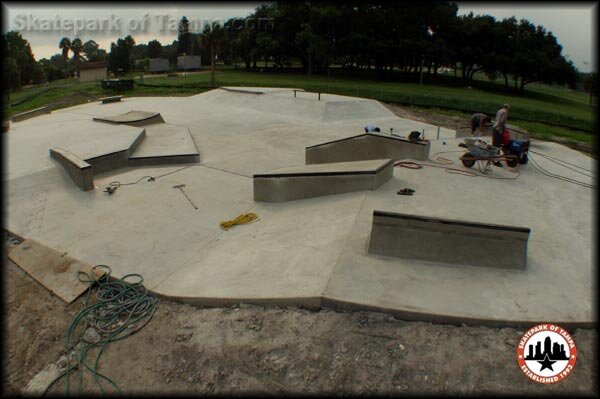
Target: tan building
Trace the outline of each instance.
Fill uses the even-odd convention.
[[[81,63],[78,68],[79,72],[79,82],[86,82],[103,80],[107,78],[107,67],[105,61],[99,61],[95,62],[91,62]]]

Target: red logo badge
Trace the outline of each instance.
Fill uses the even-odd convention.
[[[577,352],[575,342],[571,335],[564,329],[560,326],[548,323],[535,326],[529,329],[521,338],[518,344],[517,351],[517,359],[519,367],[524,374],[530,379],[538,383],[545,384],[550,384],[560,382],[572,372],[575,365]]]

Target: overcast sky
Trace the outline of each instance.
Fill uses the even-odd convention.
[[[143,7],[141,2],[123,6],[116,4],[96,4],[85,7],[77,7],[72,3],[33,3],[2,2],[4,20],[3,25],[4,31],[15,29],[20,31],[30,43],[36,59],[48,57],[59,52],[57,45],[60,39],[65,36],[72,38],[78,35],[84,42],[93,38],[102,48],[109,50],[111,42],[130,33],[138,43],[146,43],[154,38],[165,44],[170,44],[177,37],[176,24],[184,15],[201,28],[208,20],[226,20],[232,17],[246,17],[259,3],[244,2],[240,3],[202,3],[195,5],[188,3],[172,3],[170,7],[159,6],[155,2]],[[487,14],[499,19],[514,16],[518,19],[525,18],[537,25],[542,25],[556,36],[563,49],[563,53],[569,57],[580,71],[585,72],[598,69],[595,64],[596,38],[595,30],[598,24],[595,19],[597,4],[592,2],[582,3],[573,2],[557,3],[490,3],[460,2],[459,7],[459,14],[465,14],[471,11],[475,14]],[[88,29],[74,34],[76,24]],[[100,29],[103,23],[105,29]]]

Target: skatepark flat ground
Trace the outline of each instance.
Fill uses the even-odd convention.
[[[349,97],[300,93],[295,98],[291,89],[269,90],[264,95],[217,90],[189,97],[160,97],[126,98],[121,102],[106,104],[92,103],[68,108],[11,125],[10,133],[2,135],[8,145],[5,206],[8,230],[23,237],[31,238],[89,264],[108,264],[116,277],[131,273],[141,273],[148,288],[161,295],[205,305],[228,304],[241,301],[260,304],[293,304],[311,307],[382,309],[409,319],[506,325],[549,321],[582,326],[595,322],[593,248],[595,211],[594,190],[544,176],[530,164],[519,166],[518,176],[509,168],[494,168],[487,178],[448,173],[443,168],[426,166],[418,170],[396,167],[393,178],[377,189],[280,203],[253,202],[252,175],[277,169],[304,165],[305,147],[359,134],[368,122],[407,137],[412,130],[424,130],[427,138],[435,139],[438,127],[397,117],[376,101]],[[91,118],[115,116],[133,110],[159,112],[167,124],[186,126],[200,155],[200,164],[126,168],[94,176],[97,189],[85,192],[76,187],[62,168],[48,156],[47,140],[36,144],[36,137],[60,137],[69,129],[86,130],[100,124]],[[378,210],[530,228],[527,270],[521,271],[441,264],[366,254],[374,209]],[[587,156],[556,143],[532,141],[532,149],[595,171],[596,162]],[[452,130],[440,129],[440,140],[432,140],[431,154],[437,153],[454,162],[450,167],[467,170],[458,159],[462,152]],[[218,224],[246,212],[258,213],[259,221],[225,231]],[[552,172],[596,184],[596,180],[558,166],[532,154],[540,165]],[[101,191],[110,182],[132,183],[144,176],[158,176],[174,172],[155,181],[120,187],[112,196]],[[195,210],[175,185],[182,185],[199,209]],[[414,196],[400,196],[395,193],[406,186],[417,191]],[[108,133],[116,126],[101,123]]]

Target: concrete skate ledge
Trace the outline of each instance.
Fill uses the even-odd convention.
[[[104,97],[99,99],[101,102],[103,104],[115,102],[121,102],[121,99],[124,97],[121,95],[117,95],[119,96],[114,96]]]
[[[305,163],[308,165],[313,164],[354,161],[374,159],[382,159],[387,158],[395,161],[405,159],[426,160],[429,158],[430,146],[430,142],[416,142],[401,138],[370,133],[366,133],[311,146],[305,148]]]
[[[444,263],[522,270],[526,268],[527,243],[530,233],[530,228],[471,222],[396,213],[374,210],[373,215],[373,223],[368,251],[372,254]]]
[[[93,172],[92,165],[67,151],[59,148],[50,149],[50,156],[58,161],[72,178],[76,185],[85,191],[94,189],[93,176]]]
[[[374,190],[391,178],[393,174],[393,161],[389,159],[311,165],[278,169],[268,173],[257,174],[253,175],[254,201],[279,202],[364,190]]]
[[[263,91],[247,90],[233,88],[223,87],[218,87],[221,89],[230,92],[240,93],[247,94],[254,94],[256,95],[265,94]]]
[[[168,155],[158,156],[136,157],[129,157],[129,166],[144,166],[165,165],[176,164],[195,163],[199,163],[200,159],[199,154],[184,154]]]
[[[11,118],[12,122],[18,122],[37,116],[44,114],[48,114],[51,113],[49,107],[45,106],[28,111],[16,114]]]

